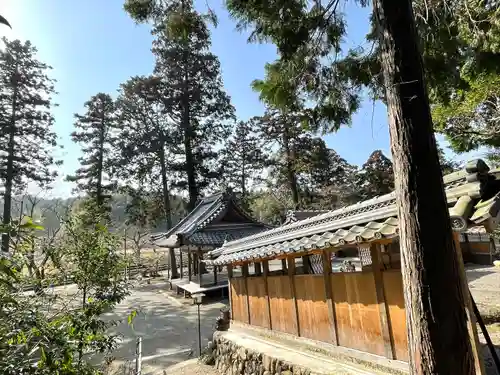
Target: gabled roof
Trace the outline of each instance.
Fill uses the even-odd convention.
[[[342,246],[398,236],[398,224],[395,192],[349,206],[310,217],[306,219],[293,222],[274,229],[239,240],[226,243],[223,247],[208,254],[213,258],[218,257],[211,263],[224,264],[272,257],[289,252],[301,252],[319,248]],[[453,230],[464,231],[471,225],[482,225],[489,221],[495,221],[500,209],[500,170],[491,171],[482,160],[475,160],[468,163],[464,170],[450,174],[444,177],[445,190],[448,203],[451,207],[450,214]]]
[[[234,194],[230,191],[224,191],[208,197],[201,199],[194,209],[183,219],[176,225],[166,232],[152,236],[152,240],[156,246],[174,248],[189,245],[198,246],[217,247],[223,245],[225,241],[235,240],[243,237],[261,232],[270,228],[270,227],[253,219],[248,213],[237,204]],[[239,218],[233,222],[229,220],[221,221],[230,211]]]

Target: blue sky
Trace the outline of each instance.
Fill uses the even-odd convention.
[[[147,26],[135,24],[123,10],[123,0],[1,0],[0,11],[14,27],[12,31],[2,27],[1,33],[11,39],[31,40],[39,50],[39,58],[53,66],[52,76],[58,80],[56,88],[59,93],[55,101],[60,105],[55,110],[56,130],[65,148],[61,155],[65,161],[60,171],[62,175],[71,174],[78,166],[79,147],[70,142],[70,134],[73,128],[73,113],[82,111],[84,102],[97,92],[106,92],[114,95],[119,85],[131,76],[151,73],[154,61],[150,49],[152,39]],[[231,97],[239,118],[244,119],[263,113],[264,108],[249,85],[253,79],[263,77],[265,63],[275,59],[275,48],[270,45],[247,44],[246,35],[235,31],[235,22],[229,18],[221,0],[197,0],[200,9],[206,9],[206,2],[218,15],[220,25],[212,32],[213,52],[220,58],[225,88]],[[365,100],[359,112],[354,115],[351,127],[343,128],[336,133],[325,137],[327,144],[351,163],[362,164],[373,150],[380,149],[390,156],[386,108],[381,104]],[[344,10],[347,15],[349,28],[345,43],[349,46],[358,46],[368,30],[368,10],[359,8],[352,0],[348,0]],[[69,196],[72,186],[61,179],[55,184],[51,196]]]

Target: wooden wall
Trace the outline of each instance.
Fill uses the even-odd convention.
[[[339,345],[352,348],[379,355],[384,355],[384,344],[382,336],[379,306],[378,305],[373,274],[366,272],[357,272],[355,273],[337,273],[331,275],[331,280],[336,317],[337,317],[337,332]]]
[[[381,293],[377,293],[374,274],[371,272],[335,273],[326,276],[309,274],[303,275],[258,276],[231,278],[231,303],[233,320],[311,339],[335,344],[403,361],[408,361],[405,316],[401,271],[397,270],[382,271],[381,286],[385,300],[379,301]],[[325,280],[330,280],[330,288],[325,288]],[[331,308],[328,300],[331,287]]]
[[[247,277],[248,299],[250,315],[249,320],[250,324],[267,328],[270,328],[269,321],[269,311],[267,303],[267,298],[265,288],[265,282],[264,278],[260,277]]]
[[[333,333],[330,322],[328,308],[325,298],[325,288],[323,275],[300,275],[294,277],[299,327],[301,336],[321,341],[331,342],[333,338]]]
[[[406,327],[406,321],[402,279],[400,270],[390,270],[382,272],[383,279],[383,283],[391,330],[391,334],[394,344],[396,360],[408,361],[408,345]]]
[[[294,319],[292,318],[295,314],[295,307],[292,298],[292,291],[290,283],[290,278],[287,276],[273,276],[267,278],[271,320],[271,325],[273,330],[275,330],[287,333],[296,334],[297,332],[297,325]]]
[[[234,320],[246,323],[249,323],[248,304],[247,294],[246,287],[246,278],[232,278],[231,281],[231,296],[232,318]]]

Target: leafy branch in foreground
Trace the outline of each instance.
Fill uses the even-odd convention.
[[[116,252],[116,242],[104,226],[97,224],[93,227],[89,225],[90,220],[82,215],[73,217],[65,225],[64,250],[66,254],[65,260],[75,262],[76,268],[72,272],[82,293],[38,296],[29,292],[23,292],[23,278],[19,271],[15,259],[0,258],[0,373],[7,375],[22,374],[44,375],[53,374],[69,375],[84,374],[101,374],[102,370],[90,361],[97,356],[104,356],[105,363],[109,358],[110,351],[115,347],[118,336],[108,334],[108,328],[116,322],[102,319],[102,314],[110,309],[127,295],[128,291],[127,285],[120,278],[120,260]],[[18,236],[29,242],[33,231],[41,229],[29,219],[23,223],[0,228],[2,233],[8,231],[14,236]],[[74,303],[77,296],[82,303]],[[134,312],[129,318],[130,323],[134,316]]]

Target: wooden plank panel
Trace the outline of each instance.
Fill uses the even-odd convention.
[[[246,285],[245,278],[240,277],[236,278],[231,278],[231,298],[232,318],[233,320],[245,323],[248,323],[248,309],[247,304]]]
[[[481,254],[490,254],[491,250],[491,246],[489,242],[469,242],[469,248],[471,253],[476,254],[476,253]]]
[[[370,247],[370,253],[372,261],[372,268],[374,279],[377,299],[380,316],[381,327],[385,350],[385,356],[390,359],[396,359],[396,356],[392,339],[390,324],[390,319],[388,313],[388,308],[386,302],[385,291],[383,283],[382,274],[381,250],[379,244],[372,244]]]
[[[293,317],[294,321],[294,324],[296,328],[295,334],[300,337],[300,330],[297,305],[295,294],[295,289],[294,276],[296,272],[295,263],[295,259],[293,258],[287,258],[288,273],[291,290],[292,301],[294,309],[294,313]]]
[[[323,273],[323,283],[325,291],[325,297],[327,305],[329,317],[330,326],[331,330],[331,336],[333,344],[338,345],[337,332],[337,326],[332,295],[332,286],[330,280],[332,269],[331,258],[331,254],[328,250],[322,253]]]
[[[293,317],[295,313],[295,307],[292,298],[292,294],[289,276],[270,276],[267,278],[271,315],[271,322],[273,330],[294,334],[296,335],[297,327]]]
[[[268,287],[268,283],[267,279],[269,275],[269,262],[264,260],[262,264],[263,268],[263,274],[265,290],[266,299],[266,303],[268,322],[267,326],[268,325],[269,329],[272,329],[270,305]]]
[[[323,275],[295,275],[295,286],[296,298],[300,331],[301,336],[320,341],[331,342],[333,329],[330,323],[328,306],[325,299],[325,294],[324,279]]]
[[[268,312],[266,290],[264,277],[249,277],[247,280],[250,317],[250,324],[267,328],[269,328]]]
[[[408,361],[408,345],[406,327],[406,320],[401,270],[388,270],[382,272],[383,283],[390,322],[391,332],[395,350],[395,355],[397,360]]]
[[[339,345],[364,351],[383,356],[384,354],[384,342],[382,336],[379,311],[373,275],[371,272],[361,273],[340,273],[332,274],[331,278],[337,325]]]

